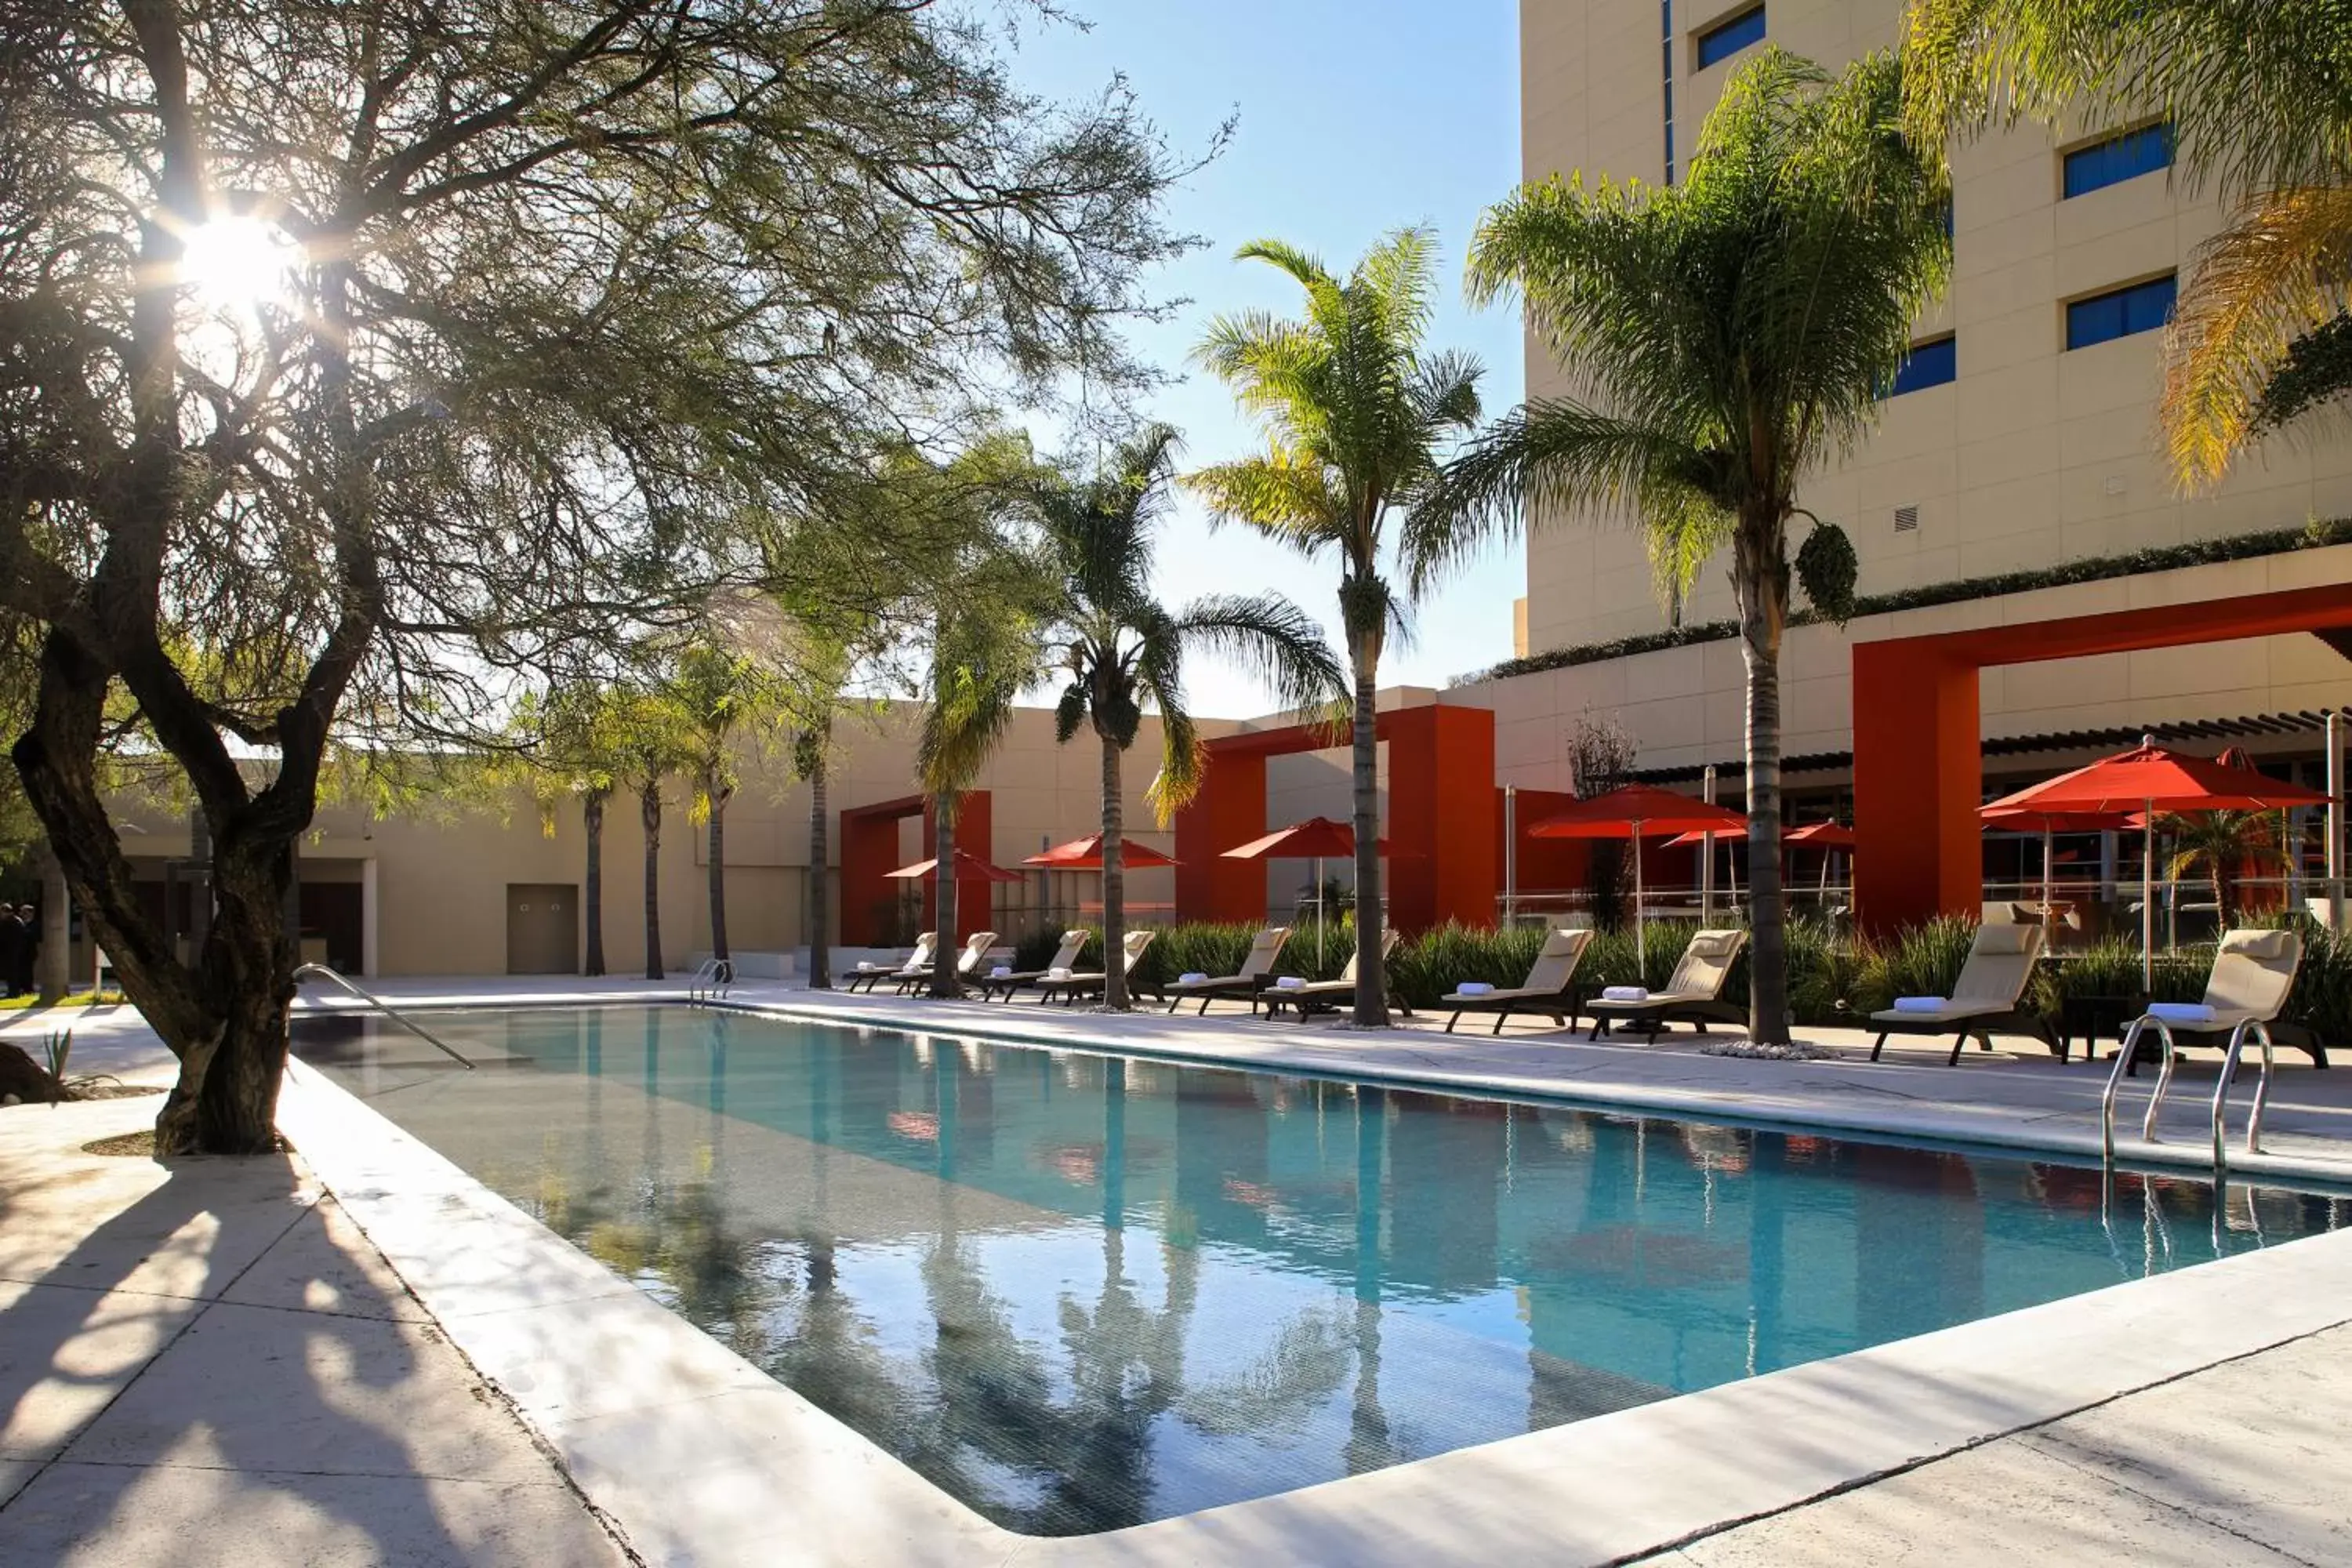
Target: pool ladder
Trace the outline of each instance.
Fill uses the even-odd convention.
[[[2229,1094],[2238,1072],[2249,1035],[2258,1037],[2261,1047],[2261,1073],[2246,1126],[2245,1152],[2259,1153],[2263,1116],[2273,1079],[2273,1044],[2270,1031],[2263,1021],[2249,1019],[2234,1026],[2210,1107],[2210,1125],[2215,1177],[2221,1180],[2227,1173],[2226,1121]],[[2163,1103],[2173,1078],[2178,1050],[2171,1028],[2163,1019],[2145,1015],[2133,1023],[2124,1037],[2101,1100],[2103,1167],[2111,1173],[2116,1161],[2115,1127],[2116,1106],[2123,1081],[2135,1060],[2143,1034],[2153,1026],[2162,1046],[2161,1066],[2144,1116],[2141,1135],[2145,1142],[2158,1142],[2157,1129]]]
[[[688,981],[688,996],[689,1005],[700,1005],[724,999],[734,982],[735,973],[731,959],[707,958],[696,967]]]
[[[383,1015],[426,1041],[470,1071],[478,1066],[431,1032],[396,1010],[382,999],[323,963],[305,963],[292,971],[292,978],[298,985],[306,978],[322,978],[333,984]]]

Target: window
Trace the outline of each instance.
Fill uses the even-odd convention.
[[[1957,372],[1956,337],[1948,335],[1913,345],[1884,395],[1893,397],[1955,381]]]
[[[2063,196],[2072,198],[2168,167],[2172,162],[2172,132],[2169,124],[2159,124],[2118,135],[2065,154],[2063,161]]]
[[[2168,276],[2068,303],[2066,310],[2066,349],[2074,350],[2161,328],[2170,317],[2177,291],[2177,276]]]
[[[1697,68],[1704,69],[1764,39],[1766,36],[1766,7],[1761,5],[1700,32],[1696,40]]]

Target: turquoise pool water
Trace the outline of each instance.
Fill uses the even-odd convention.
[[[2104,1215],[2095,1168],[1096,1056],[673,1008],[451,1014],[435,1027],[487,1061],[477,1073],[448,1071],[415,1043],[348,1020],[303,1021],[296,1048],[380,1110],[690,1321],[991,1518],[1031,1534],[1094,1532],[1265,1495],[1629,1406],[2335,1227],[2352,1217],[2347,1199],[2234,1185],[2217,1207],[2210,1183],[2126,1175]]]

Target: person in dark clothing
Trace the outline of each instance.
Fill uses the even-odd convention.
[[[30,968],[26,944],[32,934],[29,929],[19,921],[15,910],[0,903],[0,995],[14,997],[23,989],[27,989]]]
[[[41,943],[41,933],[38,912],[34,905],[28,902],[18,906],[16,916],[22,931],[16,968],[12,975],[12,990],[32,994],[37,989],[36,978],[37,952]]]

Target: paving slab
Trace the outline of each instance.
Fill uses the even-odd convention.
[[[315,1204],[221,1295],[227,1303],[419,1322],[429,1321],[428,1314],[338,1203],[327,1196]]]
[[[61,1452],[199,1312],[202,1304],[184,1299],[0,1282],[0,1459],[45,1460]]]
[[[527,1444],[513,1443],[514,1424],[432,1325],[221,1304],[203,1313],[73,1442],[67,1458],[87,1463],[190,1466],[267,1472],[410,1476],[484,1481],[546,1479],[546,1462]]]
[[[551,1479],[536,1483],[439,1480],[424,1487],[414,1478],[66,1463],[51,1466],[0,1512],[0,1560],[16,1568],[124,1568],[128,1565],[208,1568],[212,1565],[301,1565],[310,1568],[623,1568],[624,1556],[570,1490]]]

